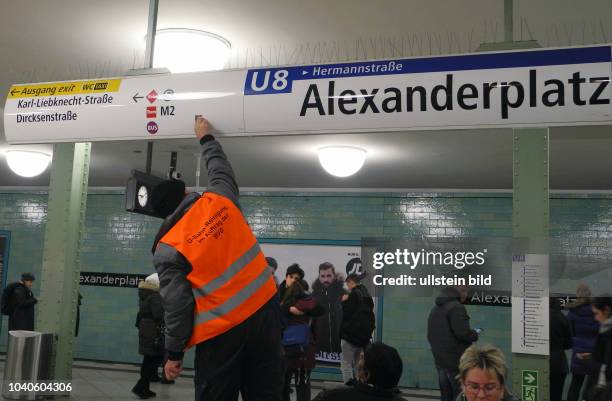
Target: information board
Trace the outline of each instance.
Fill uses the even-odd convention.
[[[518,254],[513,256],[512,267],[512,352],[541,355],[549,355],[549,255],[539,254]]]

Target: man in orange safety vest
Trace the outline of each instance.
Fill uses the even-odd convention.
[[[238,201],[239,192],[232,168],[220,144],[211,133],[211,127],[205,118],[196,115],[195,132],[201,143],[205,166],[208,173],[208,188],[202,195],[195,193],[185,194],[185,183],[177,180],[164,181],[153,190],[151,202],[154,210],[164,221],[156,237],[153,249],[153,261],[160,278],[160,291],[165,312],[165,344],[169,358],[164,367],[167,378],[171,380],[181,373],[184,350],[195,345],[195,373],[196,401],[213,400],[218,401],[237,400],[239,391],[243,400],[280,400],[281,350],[281,329],[276,285],[260,247],[241,211]]]

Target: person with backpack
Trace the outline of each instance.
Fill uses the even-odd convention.
[[[163,313],[162,300],[159,293],[159,278],[157,273],[147,276],[145,280],[140,282],[138,286],[139,308],[135,325],[138,329],[139,337],[139,352],[143,357],[140,370],[140,377],[138,381],[131,391],[141,399],[155,397],[156,393],[150,390],[150,386],[151,378],[156,375],[158,366],[160,366],[162,362],[164,352],[163,319]]]
[[[346,279],[346,283],[350,293],[342,296],[342,319],[340,329],[341,348],[342,352],[341,361],[341,370],[343,378],[343,382],[348,385],[352,385],[356,383],[355,375],[360,357],[365,348],[370,342],[375,327],[374,306],[373,300],[366,287],[361,284],[361,277],[353,272]]]
[[[287,325],[283,333],[283,340],[285,363],[285,370],[282,395],[282,401],[290,401],[290,392],[291,381],[295,383],[297,401],[310,401],[311,395],[310,374],[315,365],[315,359],[316,343],[311,319],[323,316],[324,310],[308,292],[308,283],[302,279],[303,271],[296,265],[292,265],[287,270],[285,282],[285,288],[281,302],[281,311],[285,314]]]
[[[9,284],[5,289],[2,296],[2,313],[9,316],[9,331],[14,330],[21,330],[34,331],[34,305],[38,302],[31,290],[35,276],[31,273],[22,273],[20,281]]]

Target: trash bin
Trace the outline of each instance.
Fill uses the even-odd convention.
[[[54,335],[51,333],[44,333],[32,331],[25,331],[15,330],[9,332],[8,341],[8,347],[4,372],[2,395],[5,399],[28,400],[35,400],[41,398],[32,387],[38,381],[42,380],[47,381],[53,379],[52,359],[54,344]],[[27,383],[33,383],[29,387]]]

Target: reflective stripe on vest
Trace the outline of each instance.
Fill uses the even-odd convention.
[[[220,195],[206,192],[163,237],[160,241],[174,248],[183,255],[192,266],[192,271],[187,277],[191,284],[195,303],[194,327],[188,347],[219,335],[244,321],[276,294],[276,286],[257,241],[241,212],[232,201]]]

